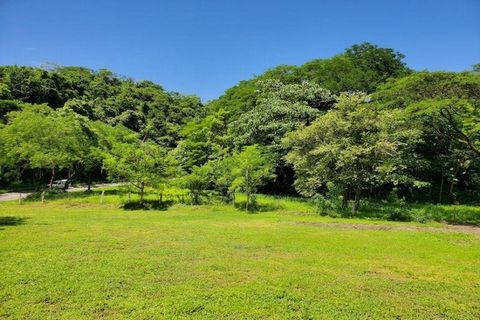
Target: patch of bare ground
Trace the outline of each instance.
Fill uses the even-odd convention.
[[[462,225],[445,225],[438,227],[425,226],[409,225],[404,225],[370,224],[341,223],[333,222],[318,222],[300,221],[298,222],[293,222],[293,224],[312,226],[321,227],[325,227],[345,229],[360,230],[372,230],[387,231],[391,230],[393,231],[397,230],[402,231],[420,231],[437,232],[460,233],[473,234],[480,235],[480,227],[476,226]]]

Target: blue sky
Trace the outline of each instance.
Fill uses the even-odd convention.
[[[199,95],[204,100],[215,98],[240,80],[249,78],[279,64],[300,64],[315,58],[325,58],[341,52],[352,44],[367,41],[383,46],[391,47],[405,54],[408,65],[414,69],[447,70],[459,71],[470,69],[471,65],[480,62],[480,0],[404,0],[400,1],[378,0],[286,1],[256,0],[170,0],[166,1],[130,0],[0,0],[0,64],[39,65],[46,63],[65,65],[79,65],[94,69],[107,68],[119,74],[132,77],[137,80],[149,79],[162,85],[168,90]]]

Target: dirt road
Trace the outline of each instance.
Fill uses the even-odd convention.
[[[1,194],[0,195],[0,201],[6,201],[17,200],[21,197],[23,199],[27,197],[29,195],[33,193],[33,191],[23,191],[21,192],[9,192]],[[69,192],[75,192],[88,190],[86,186],[82,186],[80,187],[72,187],[67,189],[66,191]],[[106,187],[122,185],[119,183],[111,183],[109,184],[100,184],[92,185],[92,190],[93,188]]]

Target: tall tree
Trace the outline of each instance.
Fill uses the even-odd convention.
[[[26,105],[22,111],[9,112],[7,125],[0,132],[2,149],[2,158],[4,165],[32,169],[50,169],[50,189],[55,177],[56,170],[66,168],[80,161],[85,147],[89,145],[89,141],[76,115],[68,110],[59,110],[55,111],[45,105]]]
[[[479,131],[478,127],[480,107],[480,74],[466,72],[462,73],[446,72],[419,72],[395,81],[391,81],[382,86],[372,97],[374,102],[379,108],[403,110],[411,123],[415,122],[417,127],[422,131],[422,138],[424,142],[417,149],[428,162],[428,166],[418,172],[420,178],[431,183],[429,198],[425,197],[423,199],[434,200],[440,202],[474,198],[480,194],[480,183],[478,183],[477,173],[480,169],[480,161],[478,157]]]
[[[311,196],[322,191],[329,181],[343,190],[344,208],[348,199],[353,198],[353,213],[358,210],[362,191],[368,188],[391,183],[395,185],[410,183],[421,184],[413,179],[409,173],[409,168],[414,167],[416,161],[414,147],[420,140],[420,133],[417,129],[409,127],[405,120],[401,118],[401,111],[381,111],[366,103],[367,97],[364,93],[341,94],[334,109],[320,117],[309,126],[300,129],[288,135],[284,140],[285,146],[291,149],[285,159],[294,166],[296,177],[295,186],[300,193],[306,196]]]
[[[366,42],[360,44],[356,44],[345,50],[345,56],[351,59],[355,66],[359,67],[363,72],[365,76],[365,86],[364,90],[367,92],[373,92],[376,87],[380,84],[391,78],[395,78],[403,76],[411,72],[403,61],[405,57],[402,53],[397,52],[390,48],[381,48],[376,45]]]
[[[277,80],[266,80],[258,84],[259,89],[257,92],[255,106],[249,111],[244,113],[229,125],[230,132],[234,139],[235,144],[241,146],[253,144],[270,145],[279,148],[281,140],[285,134],[298,128],[299,126],[311,123],[319,114],[320,111],[328,110],[334,102],[334,98],[330,92],[313,83],[291,84],[286,85]]]

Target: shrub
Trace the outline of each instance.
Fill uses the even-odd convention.
[[[338,209],[338,208],[332,200],[320,194],[318,194],[314,196],[313,200],[315,207],[316,210],[319,214],[324,216],[329,215],[335,214],[336,209]]]
[[[128,201],[123,204],[123,209],[128,210],[166,210],[175,202],[171,201],[149,200],[144,200],[142,201]]]
[[[397,189],[395,187],[390,193],[387,198],[388,204],[386,216],[387,220],[398,221],[411,221],[412,217],[410,211],[410,209],[407,204],[404,197],[400,198],[397,193]]]
[[[342,208],[343,196],[343,189],[337,185],[329,181],[326,186],[327,188],[327,192],[325,196],[321,194],[316,194],[313,198],[316,210],[320,215],[328,215],[334,217],[339,217],[344,215],[344,209]]]

